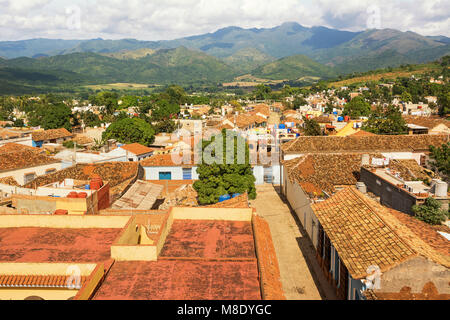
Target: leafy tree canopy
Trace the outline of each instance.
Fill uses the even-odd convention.
[[[370,104],[366,102],[364,98],[360,96],[356,96],[356,97],[352,99],[349,103],[346,104],[344,108],[343,115],[349,116],[354,119],[356,119],[365,116],[369,116],[371,111],[371,109]]]
[[[414,205],[412,208],[416,218],[422,221],[432,225],[438,225],[447,220],[448,212],[441,209],[441,203],[437,200],[430,197],[425,200],[425,203],[422,205]]]
[[[305,117],[303,117],[304,125],[304,135],[307,136],[319,136],[323,135],[322,130],[318,122],[313,119],[309,119]]]
[[[102,135],[103,140],[114,139],[121,143],[129,144],[132,143],[139,143],[146,146],[152,144],[154,141],[155,130],[151,125],[144,120],[139,118],[126,118],[112,123]]]
[[[443,146],[439,147],[430,146],[430,156],[431,160],[430,163],[433,169],[439,173],[444,176],[445,180],[449,181],[448,177],[450,176],[450,143],[441,145]]]
[[[385,109],[380,107],[370,115],[368,121],[364,125],[362,129],[376,134],[406,134],[408,131],[407,125],[405,121],[402,116],[402,114],[398,107],[390,105]]]
[[[202,142],[201,147],[202,151],[218,158],[223,163],[216,163],[220,161],[209,164],[203,153],[203,160],[197,171],[199,175],[199,180],[194,183],[194,187],[198,194],[200,204],[204,205],[217,203],[221,195],[232,195],[237,193],[241,194],[247,192],[250,199],[256,199],[255,179],[252,168],[249,161],[249,150],[248,146],[243,138],[232,131],[228,131],[228,140],[227,137],[227,131],[223,130],[221,135],[211,137],[211,140]],[[244,145],[245,155],[238,156],[238,146]],[[237,164],[241,156],[245,156],[244,160],[242,164]],[[209,152],[213,146],[217,147],[211,153]],[[219,147],[223,150],[222,154],[218,151]],[[233,161],[229,160],[233,157]]]

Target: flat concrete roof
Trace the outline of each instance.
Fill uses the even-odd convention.
[[[0,262],[32,262],[36,263],[53,262],[100,262],[110,259],[110,247],[114,240],[119,234],[122,229],[114,228],[107,229],[93,228],[85,228],[81,229],[63,228],[25,227],[17,227],[15,228],[0,228]]]
[[[175,220],[161,252],[159,257],[191,257],[207,259],[228,258],[243,258],[256,259],[253,234],[251,223],[246,221],[224,221],[202,220]]]
[[[170,260],[161,260],[152,262],[135,261],[127,262],[115,262],[101,286],[95,295],[93,300],[260,300],[261,296],[257,265],[257,261],[202,261]]]

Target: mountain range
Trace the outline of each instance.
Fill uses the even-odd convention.
[[[172,40],[154,41],[142,41],[133,39],[111,40],[96,39],[88,40],[63,40],[39,39],[0,42],[0,80],[17,80],[21,83],[47,82],[52,79],[64,83],[101,83],[124,82],[163,83],[219,82],[229,80],[239,75],[250,74],[256,77],[277,80],[294,80],[306,77],[329,78],[337,75],[399,65],[432,61],[450,53],[450,38],[442,36],[424,36],[411,32],[403,32],[391,29],[369,30],[358,32],[345,31],[323,27],[306,27],[294,22],[289,22],[273,28],[247,29],[236,27],[227,27],[211,33]],[[8,74],[13,78],[4,78]]]

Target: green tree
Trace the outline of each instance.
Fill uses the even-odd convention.
[[[152,111],[152,120],[154,121],[158,121],[171,119],[176,118],[180,111],[180,107],[178,104],[169,102],[169,101],[164,99],[157,102],[153,110]]]
[[[444,176],[445,180],[448,181],[450,174],[450,142],[439,147],[430,146],[430,156],[431,160],[430,162],[432,169]]]
[[[228,140],[227,137],[227,131],[223,130],[221,134],[214,136],[208,141],[202,141],[201,147],[202,153],[202,163],[198,167],[197,172],[199,175],[199,180],[194,183],[194,187],[198,194],[199,203],[204,205],[217,203],[221,195],[232,195],[237,193],[241,194],[247,192],[250,199],[256,199],[255,179],[249,159],[249,148],[245,141],[241,136],[234,132],[228,130]],[[223,151],[222,156],[217,152],[213,152],[212,155],[217,157],[222,163],[215,162],[211,164],[208,163],[203,152],[213,146],[222,144]],[[238,145],[245,144],[245,160],[243,164],[238,164],[239,157],[238,154]],[[231,162],[232,155],[234,156]]]
[[[354,119],[361,118],[359,117],[365,116],[369,116],[371,111],[371,109],[370,104],[366,102],[364,98],[360,96],[356,96],[356,97],[352,99],[349,103],[346,104],[344,108],[343,115],[345,115],[349,116]]]
[[[307,136],[322,136],[323,134],[322,130],[318,122],[313,119],[308,119],[305,117],[303,117],[304,125],[304,135]]]
[[[155,130],[151,125],[144,120],[139,118],[126,118],[121,120],[114,122],[109,126],[103,134],[102,137],[104,141],[111,139],[114,139],[121,143],[129,144],[130,143],[139,143],[146,146],[152,144],[154,141]]]
[[[270,95],[272,91],[270,87],[263,84],[258,84],[260,85],[257,85],[255,90],[253,91],[253,95],[256,100],[265,100],[270,98]]]
[[[406,102],[410,102],[412,101],[412,97],[410,93],[406,91],[404,91],[403,93],[402,91],[401,98],[400,96],[401,101]]]
[[[362,129],[376,134],[394,134],[399,135],[408,133],[408,128],[406,123],[399,108],[390,104],[386,109],[378,107],[376,111],[372,112],[367,122],[365,122]]]
[[[447,220],[448,213],[446,211],[441,209],[441,203],[437,200],[431,197],[428,197],[423,205],[414,205],[411,210],[415,213],[415,217],[420,220],[429,224],[434,225],[438,225]]]
[[[175,131],[177,127],[175,121],[168,119],[166,120],[162,120],[156,123],[154,126],[156,133],[160,133],[162,132],[167,133],[171,133]]]
[[[42,126],[45,130],[52,129],[64,128],[70,131],[72,130],[72,126],[71,122],[72,116],[72,112],[70,108],[64,104],[61,103],[56,105],[46,105],[37,107],[34,111],[32,111],[29,118],[31,126]]]
[[[445,92],[438,96],[437,104],[438,104],[439,109],[438,113],[442,116],[446,116],[446,115],[450,114],[450,92]]]

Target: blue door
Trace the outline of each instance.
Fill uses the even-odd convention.
[[[159,172],[159,180],[171,180],[171,172]]]
[[[192,180],[192,168],[183,168],[183,180]]]

